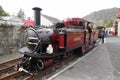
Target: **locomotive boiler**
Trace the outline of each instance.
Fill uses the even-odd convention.
[[[62,21],[64,22],[58,23],[53,27],[55,28],[46,28],[41,26],[40,23],[40,19],[41,9],[37,7],[33,8],[33,9],[35,13],[35,26],[34,28],[32,27],[26,29],[24,34],[24,38],[26,46],[20,49],[19,51],[23,54],[24,54],[22,61],[22,62],[17,65],[17,70],[26,72],[30,74],[32,74],[31,72],[40,70],[45,68],[59,61],[67,56],[69,57],[69,55],[74,54],[78,54],[76,55],[82,56],[92,45],[93,47],[98,38],[97,36],[98,34],[96,30],[92,30],[92,27],[93,23],[88,21],[81,18],[72,18]]]

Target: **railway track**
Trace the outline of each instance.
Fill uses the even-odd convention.
[[[34,73],[35,74],[31,76],[31,75],[26,74],[23,72],[22,72],[14,70],[15,68],[15,66],[21,59],[22,58],[15,59],[4,63],[0,63],[0,74],[1,74],[5,72],[6,71],[10,71],[12,68],[13,70],[15,71],[13,71],[6,75],[1,75],[3,76],[0,75],[0,80],[31,80],[35,79],[33,80],[37,79],[37,80],[41,78],[43,78],[47,79],[51,76],[58,72],[58,71],[63,70],[61,69],[65,67],[63,66],[68,66],[69,64],[70,63],[71,63],[78,59],[79,58],[75,56],[71,56],[71,57],[63,59],[63,60],[55,64],[54,64],[51,66],[45,69],[38,72]],[[96,44],[95,48],[97,46]]]
[[[48,77],[52,75],[51,72],[55,72],[56,69],[58,69],[58,67],[61,68],[61,65],[66,64],[69,62],[71,61],[69,60],[73,60],[71,59],[75,58],[75,56],[72,56],[72,57],[65,59],[47,68],[38,72],[34,73],[35,74],[31,76],[31,75],[26,74],[23,72],[17,71],[15,70],[11,72],[8,74],[7,73],[7,72],[3,74],[5,75],[0,76],[0,80],[31,80],[39,78],[44,78],[42,77],[47,76]],[[11,61],[3,63],[0,64],[0,68],[2,72],[0,72],[1,73],[5,72],[6,71],[10,71],[11,67],[13,70],[15,68],[15,64],[21,60],[21,59],[22,58]]]
[[[21,59],[22,58],[17,58],[13,60],[11,60],[6,62],[0,63],[0,73],[1,73],[10,69],[14,67],[16,63],[18,63]]]
[[[8,80],[3,77],[3,76],[8,75],[9,75],[10,72],[14,72],[15,70],[15,65],[21,61],[21,58],[17,58],[13,60],[11,60],[6,62],[0,63],[0,80]]]
[[[71,61],[76,58],[76,56],[72,56],[72,57],[65,59],[51,66],[50,67],[40,71],[41,72],[36,73],[32,76],[28,76],[23,79],[24,80],[29,80],[38,79],[36,80],[40,79],[42,80],[46,79],[56,73],[56,70],[60,69],[64,66],[63,65],[67,64]],[[55,72],[55,73],[54,74],[54,72]]]

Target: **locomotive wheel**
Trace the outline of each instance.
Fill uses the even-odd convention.
[[[44,68],[44,64],[42,60],[41,59],[37,61],[37,66],[39,70],[42,70]]]
[[[78,48],[74,50],[74,54],[76,54],[78,56],[83,56],[82,47]]]

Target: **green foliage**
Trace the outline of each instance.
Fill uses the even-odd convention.
[[[111,27],[113,26],[113,22],[114,21],[110,20],[108,26]]]
[[[111,20],[104,20],[103,22],[103,26],[107,28],[108,28],[112,27],[113,23],[113,21]]]
[[[5,12],[3,8],[2,7],[1,5],[0,7],[0,16],[9,16],[9,14]]]
[[[23,10],[21,9],[20,9],[17,15],[17,17],[22,18],[20,19],[24,20],[25,15]]]

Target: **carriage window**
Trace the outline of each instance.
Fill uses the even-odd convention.
[[[79,26],[83,26],[83,22],[81,21],[79,21]]]
[[[64,26],[64,24],[62,23],[56,23],[56,28],[63,28]]]

